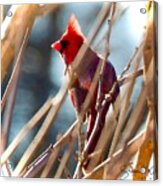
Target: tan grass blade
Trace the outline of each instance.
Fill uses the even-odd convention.
[[[29,133],[38,123],[42,117],[46,114],[49,109],[51,105],[51,99],[49,99],[40,109],[32,118],[21,130],[4,152],[1,157],[1,164],[3,165],[10,157],[22,141]]]
[[[60,178],[62,175],[68,161],[70,157],[74,147],[75,141],[74,139],[70,144],[68,148],[65,152],[61,160],[58,168],[55,174],[54,178]]]
[[[60,147],[58,147],[54,149],[53,150],[48,160],[46,165],[43,170],[40,176],[40,177],[44,178],[49,176],[48,175],[52,168],[55,162],[56,161],[60,151]],[[60,137],[61,137],[59,134],[58,141]]]
[[[13,173],[15,176],[20,174],[28,163],[29,163],[33,156],[33,155],[41,144],[43,138],[45,137],[53,123],[53,120],[56,118],[59,108],[60,110],[61,104],[64,100],[62,96],[63,93],[65,96],[65,93],[61,91],[56,99],[56,103],[55,104],[53,100],[53,104],[48,113],[45,120],[42,125],[37,134],[28,148],[23,155],[18,164]]]

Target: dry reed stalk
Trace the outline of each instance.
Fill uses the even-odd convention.
[[[74,147],[75,143],[75,139],[73,139],[70,144],[68,148],[65,152],[62,158],[61,159],[59,166],[54,176],[54,178],[60,178],[62,176],[64,169],[65,168],[68,161],[70,157]]]
[[[98,142],[96,146],[95,151],[99,151],[100,149],[100,153],[94,157],[90,159],[86,172],[88,172],[93,169],[97,165],[100,160],[102,160],[102,156],[105,154],[104,151],[104,150],[108,149],[106,147],[107,145],[108,147],[111,142],[110,140],[112,139],[113,133],[115,129],[116,120],[119,112],[118,109],[120,108],[119,104],[119,97],[114,104],[114,106],[113,113],[109,113],[109,116],[107,116],[106,123],[104,126],[104,129],[102,130],[102,134],[101,134]],[[128,66],[127,64],[128,68],[125,68],[122,74],[120,79],[118,79],[119,86],[121,86],[128,82],[128,81],[132,79],[132,77],[137,77],[143,73],[143,69],[142,68],[137,71],[137,72],[126,75],[125,74],[129,68],[129,64]],[[131,63],[130,60],[129,63]],[[114,85],[113,87],[115,87]],[[114,92],[113,90],[112,92]],[[115,108],[116,106],[116,110]]]
[[[108,17],[109,29],[107,31],[105,39],[105,45],[104,60],[101,62],[103,63],[101,67],[101,70],[100,75],[103,74],[105,67],[106,62],[108,57],[110,53],[109,48],[109,43],[111,35],[111,33],[113,22],[114,16],[115,18],[116,3],[111,3],[108,11]],[[91,142],[91,136],[90,139],[87,143],[83,151],[84,156],[88,156],[87,151],[89,151],[89,145]],[[87,170],[87,171],[93,166],[90,166],[91,161],[88,165]],[[97,131],[95,130],[94,129],[91,135],[93,135],[94,131],[95,132]],[[97,151],[100,149],[96,149],[95,147],[95,151]],[[100,96],[100,95],[101,94],[97,95]],[[84,172],[86,171],[85,169]]]
[[[144,56],[144,78],[145,84],[147,88],[148,93],[147,96],[147,102],[148,106],[151,116],[151,121],[150,123],[156,131],[156,111],[155,109],[156,103],[155,86],[156,88],[155,82],[156,74],[156,54],[155,50],[156,46],[156,34],[154,22],[156,17],[155,10],[156,10],[156,6],[155,2],[151,1],[148,1],[148,12],[147,27],[147,31],[144,48],[143,54]],[[136,169],[145,168],[145,173],[138,173],[134,172],[133,175],[133,179],[136,180],[146,180],[148,167],[153,153],[157,154],[157,147],[156,132],[154,131],[152,135],[152,139],[143,143],[142,147],[140,148],[136,165]],[[148,133],[148,130],[149,126],[145,126]],[[156,178],[157,176],[157,168],[156,169]],[[157,160],[157,155],[155,157]],[[157,167],[157,163],[156,162],[156,167]]]
[[[111,141],[113,134],[114,131],[116,126],[116,121],[115,123],[116,118],[114,118],[115,114],[116,113],[112,114],[114,113],[109,113],[107,117],[106,122],[102,131],[100,137],[96,146],[94,152],[100,152],[94,156],[90,157],[89,163],[86,170],[84,170],[84,173],[85,175],[96,167],[100,161],[102,161],[104,157],[103,157],[107,148],[111,142]],[[93,154],[89,155],[90,156]]]
[[[10,10],[13,16],[11,17],[9,17],[7,16],[2,24],[2,32],[1,36],[2,44],[2,57],[1,64],[2,70],[1,68],[2,76],[1,75],[2,81],[3,81],[7,73],[8,68],[10,64],[13,59],[16,52],[20,47],[22,38],[19,38],[18,40],[18,34],[17,30],[20,30],[22,34],[23,35],[24,35],[27,27],[31,30],[35,18],[39,9],[39,5],[35,4],[37,5],[13,5]]]
[[[49,176],[48,175],[50,172],[57,158],[60,151],[60,147],[56,148],[55,148],[50,155],[46,165],[43,170],[40,176],[41,178],[45,178]],[[60,137],[61,139],[61,135],[58,135],[57,139],[58,141]]]
[[[133,172],[133,179],[136,180],[146,180],[146,176],[148,175],[148,168],[151,157],[155,147],[154,141],[155,133],[155,124],[154,113],[150,110],[149,109],[148,118],[148,122],[146,122],[146,132],[144,136],[145,139],[140,147],[138,154],[137,163],[136,162],[135,170],[141,170],[141,168],[144,168],[145,170],[145,172],[136,172],[138,171]],[[150,133],[150,130],[153,129],[153,133]]]
[[[21,159],[16,168],[14,171],[14,175],[20,174],[23,170],[27,164],[27,163],[30,159],[32,155],[32,153],[31,152],[36,150],[35,147],[39,145],[39,142],[36,143],[38,144],[30,145],[30,146],[24,155],[25,156]],[[92,29],[93,30],[88,39],[89,42],[87,43],[91,43],[93,40],[95,36],[95,34],[97,34],[99,30],[100,24],[101,26],[101,20],[102,22],[105,18],[104,14],[105,15],[107,10],[107,6],[104,6],[105,12],[101,11],[100,17],[101,17],[100,21],[97,21],[97,25],[96,28]],[[60,101],[58,105],[57,104],[57,108],[61,108],[60,107],[66,95],[68,89],[71,85],[74,80],[73,72],[71,78],[70,76],[70,81],[67,83],[65,85],[63,89],[61,89],[61,94],[63,94],[59,96]],[[74,61],[75,67],[76,69],[77,67],[81,61],[82,58],[86,51],[88,46],[84,44],[81,48],[80,51],[82,52],[79,52]],[[36,139],[44,136],[45,134],[43,133],[47,131],[46,130],[43,132],[41,131],[39,135],[40,136],[34,139]],[[49,128],[45,126],[45,129]],[[58,109],[55,110],[58,111]],[[56,115],[57,111],[55,114]],[[29,155],[30,153],[30,157]]]
[[[1,176],[6,176],[11,177],[12,173],[12,168],[9,162],[7,162],[2,166],[1,167]],[[2,173],[3,173],[3,174],[2,175]]]
[[[17,85],[20,75],[21,68],[22,64],[22,60],[25,50],[29,36],[29,30],[27,27],[27,29],[24,36],[22,35],[21,34],[21,38],[23,38],[18,54],[16,60],[13,70],[11,77],[8,83],[2,98],[1,103],[1,111],[2,111],[8,98],[9,97],[11,92],[12,92],[12,88],[13,90]]]
[[[124,125],[125,120],[127,111],[129,107],[130,103],[130,100],[132,93],[135,83],[136,78],[134,77],[133,77],[126,89],[124,94],[123,97],[123,102],[121,104],[122,107],[120,112],[117,126],[115,133],[113,137],[113,139],[111,147],[109,152],[109,156],[111,156],[113,153],[116,147],[118,140],[119,136]],[[134,72],[136,72],[139,66],[141,59],[141,55],[142,51],[139,52],[141,53],[137,53],[137,56],[135,58],[135,63]]]
[[[127,111],[130,105],[130,100],[135,83],[136,79],[137,78],[133,78],[126,89],[126,90],[122,99],[120,100],[123,100],[121,104],[122,107],[120,111],[118,121],[117,126],[114,133],[111,145],[108,156],[112,156],[112,155],[114,152],[117,146],[118,141],[121,134],[122,129],[125,123],[126,117],[127,117],[126,112],[127,114],[126,110]],[[138,68],[141,60],[141,58],[139,55],[136,61],[137,63],[136,62],[134,70],[135,72]],[[106,166],[104,170],[104,179],[108,179],[108,174],[109,168]]]
[[[137,163],[134,169],[135,170],[139,170],[143,169],[145,170],[144,172],[138,171],[134,171],[133,174],[133,180],[146,180],[146,178],[148,174],[148,170],[149,162],[150,162],[155,146],[154,148],[155,143],[154,145],[154,140],[152,139],[149,140],[143,143],[139,150],[138,155],[137,162],[135,163]]]
[[[121,139],[118,144],[118,149],[123,147],[130,139],[131,141],[131,139],[135,134],[141,123],[140,122],[141,117],[144,117],[144,115],[142,115],[144,108],[146,104],[146,99],[147,91],[145,87],[143,87],[140,94],[136,104],[133,109],[128,120],[125,128],[123,132],[122,133]]]
[[[72,179],[72,176],[70,171],[66,166],[64,169],[64,174],[66,178]]]
[[[54,163],[56,160],[60,151],[60,147],[56,148],[55,148],[50,155],[49,159],[48,159],[47,163],[42,172],[40,177],[43,178],[49,177],[48,176],[48,175],[50,172],[54,164]]]
[[[18,84],[18,82],[20,75],[22,65],[23,61],[23,57],[27,43],[29,35],[29,29],[27,28],[26,32],[23,39],[23,43],[22,44],[16,60],[16,67],[14,75],[14,81],[11,83],[13,83],[12,90],[10,90],[10,94],[8,99],[4,114],[2,128],[2,153],[6,147],[6,146],[8,142],[8,134],[10,127],[14,105],[16,97],[17,88]],[[4,103],[5,105],[5,102]]]
[[[102,75],[104,72],[106,62],[108,57],[110,53],[109,48],[109,42],[110,40],[112,27],[113,21],[114,16],[116,8],[116,3],[110,3],[109,9],[108,12],[108,16],[109,28],[106,34],[105,43],[104,59],[102,60],[101,61],[102,64],[101,67],[100,73],[98,79],[100,80],[101,73]],[[87,152],[89,151],[90,146],[92,138],[90,137],[83,151],[84,156],[88,156]],[[96,132],[96,127],[94,131],[93,129],[91,136]],[[98,96],[99,97],[100,96],[100,92]],[[98,98],[96,98],[98,99],[100,98]],[[90,90],[91,92],[91,89]],[[81,163],[80,164],[81,166]]]
[[[101,135],[100,136],[98,143],[95,149],[95,151],[98,151],[100,149],[106,149],[105,146],[110,144],[110,140],[112,139],[112,136],[114,129],[115,122],[118,114],[118,110],[117,113],[112,113],[114,114],[109,115],[108,120],[105,125]],[[140,68],[138,71],[130,73],[130,74],[125,75],[130,68],[137,55],[138,55],[143,48],[143,42],[142,42],[139,47],[137,47],[134,53],[125,67],[118,79],[119,80],[115,83],[118,83],[120,87],[121,86],[131,80],[132,77],[135,78],[143,74],[143,68]],[[88,163],[87,171],[89,171],[95,167],[98,163],[102,157],[101,157],[103,153],[103,150],[100,150],[100,153],[95,157],[91,159],[90,160],[89,165]],[[112,89],[114,89],[116,87],[113,85]],[[116,102],[120,101],[117,98]],[[111,90],[111,92],[114,92],[114,90]],[[115,103],[118,104],[120,103]]]
[[[39,174],[42,169],[43,169],[45,165],[45,161],[42,161],[42,159],[46,159],[46,161],[48,161],[49,155],[50,153],[48,152],[52,152],[52,145],[50,145],[37,159],[36,158],[34,162],[33,162],[24,169],[23,170],[20,175],[22,177],[34,177],[38,174]]]
[[[1,130],[2,134],[1,137],[2,143],[1,143],[2,145],[1,149],[0,154],[3,154],[4,150],[5,150],[8,143],[8,137],[10,129],[12,117],[14,106],[15,101],[16,97],[17,88],[17,84],[15,84],[11,92],[6,105],[3,118],[2,125],[2,132]]]
[[[117,109],[117,113],[112,113],[114,114],[109,115],[109,122],[106,123],[108,124],[104,126],[108,129],[103,128],[105,129],[102,133],[101,138],[100,138],[95,150],[96,151],[98,151],[98,149],[105,149],[107,143],[108,146],[110,143],[111,138],[112,140],[112,135],[114,130],[116,118],[117,118],[119,105],[118,105]],[[143,69],[142,68],[137,71],[132,73],[128,75],[125,75],[125,74],[129,69],[131,65],[135,59],[142,49],[143,47],[143,41],[138,48],[137,47],[133,55],[124,69],[119,78],[117,82],[119,85],[119,86],[123,85],[123,84],[128,82],[128,80],[132,80],[129,78],[135,77],[135,78],[142,74]],[[102,157],[104,152],[101,150],[99,154],[95,157],[91,159],[87,169],[89,169],[86,171],[88,171],[94,168]],[[113,85],[111,92],[115,92],[114,91],[115,86]],[[116,102],[119,102],[119,99],[117,99]],[[115,105],[119,104],[120,103],[116,103]],[[107,130],[107,134],[106,132]],[[110,128],[107,128],[108,127]]]
[[[149,129],[145,130],[141,144],[136,151],[136,153],[138,149],[141,148],[144,143],[146,144],[146,143],[150,141],[151,142],[153,138],[152,135],[153,137],[154,127],[152,125],[153,121],[152,123],[151,118],[148,114],[146,122],[146,125],[148,125],[148,128]],[[110,168],[108,173],[107,171],[107,175],[110,175],[106,178],[111,179],[116,179],[123,173],[119,171],[120,167],[120,165],[117,165],[117,168],[116,166],[111,170],[113,171],[112,173]],[[122,163],[118,162],[116,162],[123,165],[123,167],[124,169],[127,165],[132,156],[132,154],[128,154],[127,156],[126,154],[126,159],[124,156],[124,160],[123,158],[121,159]],[[124,155],[125,156],[125,152]],[[115,169],[115,173],[114,171]]]
[[[20,33],[16,31],[19,30],[21,31],[22,35],[24,35],[27,28],[28,27],[30,31],[32,27],[36,17],[40,15],[42,15],[57,8],[61,6],[61,4],[51,5],[51,7],[48,5],[31,4],[27,4],[29,5],[13,5],[9,11],[10,11],[12,15],[11,17],[7,16],[3,22],[2,27],[1,39],[2,41],[2,57],[1,64],[2,70],[1,68],[2,76],[1,74],[2,81],[3,81],[7,73],[8,68],[13,59],[16,52],[17,51],[18,51],[20,47],[22,42],[22,38],[20,38]]]
[[[65,145],[71,142],[71,140],[77,138],[77,128],[78,120],[76,120],[72,125],[67,131],[68,132],[65,132],[61,138],[57,140],[55,144],[53,146],[52,151],[48,151],[48,154],[47,152],[43,153],[43,155],[38,158],[37,159],[39,160],[35,160],[32,164],[34,168],[35,166],[35,168],[28,170],[28,174],[25,175],[28,177],[31,175],[36,175],[38,171],[39,172],[42,168],[44,164],[45,165],[47,162],[51,153],[51,152],[55,151],[59,148],[61,148]],[[122,82],[121,80],[121,85],[123,85]],[[127,79],[129,80],[129,75]],[[37,164],[37,167],[34,165]],[[23,176],[25,174],[24,172]],[[55,152],[54,153],[55,155]]]
[[[56,141],[53,145],[48,148],[39,156],[28,166],[24,169],[23,173],[19,175],[25,175],[25,177],[31,177],[32,174],[34,176],[43,169],[47,163],[52,152],[57,150],[59,147],[60,149],[65,145],[71,143],[72,139],[73,138],[77,138],[77,129],[76,131],[77,123],[77,119],[72,125],[65,133],[61,138]]]
[[[123,7],[119,4],[121,3],[117,3],[116,6],[116,10],[113,17],[112,22],[112,27],[116,24],[120,17],[125,13],[128,8],[127,6],[123,6]],[[105,40],[106,42],[106,36],[108,31],[106,31],[106,35],[105,33],[102,38],[98,41],[95,47],[95,50],[98,49],[98,48],[102,42],[103,43]]]
[[[145,141],[151,140],[151,135],[153,134],[154,130],[153,126],[149,123],[151,123],[151,119],[150,112],[149,113],[146,121],[146,125],[148,125],[148,129],[146,132],[146,130],[144,131],[133,139],[123,148],[114,153],[111,157],[109,157],[103,162],[94,169],[83,178],[88,179],[95,179],[97,178],[102,179],[103,173],[104,175],[104,169],[106,165],[108,169],[107,175],[107,179],[117,179],[122,173],[122,172],[128,164],[128,163],[133,155],[134,155]]]
[[[49,109],[51,105],[51,99],[49,99],[40,109],[32,118],[21,130],[18,134],[10,144],[2,155],[1,158],[1,164],[3,165],[10,157],[14,152],[15,150],[19,145],[22,141],[29,133],[38,123],[41,119],[47,112]]]
[[[15,169],[13,173],[15,176],[20,174],[28,163],[30,162],[33,157],[34,154],[38,148],[40,146],[43,139],[47,134],[53,123],[53,122],[57,115],[59,108],[60,110],[61,105],[64,100],[65,99],[60,100],[62,97],[63,96],[59,94],[58,97],[58,101],[56,98],[56,102],[55,104],[53,99],[53,104],[50,109],[47,115],[45,120],[42,125],[35,137],[27,149],[24,153]],[[61,93],[62,95],[62,92]]]
[[[130,74],[123,75],[123,77],[119,77],[118,80],[119,86],[121,86],[129,82],[132,78],[136,78],[143,75],[143,72],[144,68],[143,67],[134,72],[128,73]]]
[[[130,158],[128,157],[130,157],[136,153],[138,149],[142,142],[144,134],[144,132],[143,132],[137,136],[132,140],[129,142],[128,143],[126,147],[115,152],[112,156],[113,157],[109,157],[104,161],[96,167],[83,178],[86,179],[101,179],[103,178],[104,170],[105,166],[109,167],[109,171],[108,174],[109,178],[107,177],[109,179],[117,179],[117,177],[121,174],[124,169],[125,166],[123,165],[127,164]],[[114,178],[113,176],[114,173]],[[118,176],[117,175],[118,172]],[[115,176],[116,174],[116,178]]]

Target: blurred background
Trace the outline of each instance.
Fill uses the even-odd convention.
[[[50,45],[62,35],[66,27],[68,21],[71,14],[75,14],[81,26],[82,32],[87,36],[103,4],[102,3],[95,3],[68,3],[64,4],[58,9],[36,19],[32,30],[27,48],[25,52],[24,60],[16,100],[9,136],[9,143],[13,140],[25,123],[29,121],[31,118],[49,97],[55,96],[64,82],[64,72],[65,66],[59,54],[51,49]],[[136,47],[139,45],[143,36],[144,28],[146,21],[146,14],[142,14],[140,11],[141,8],[145,8],[146,1],[142,1],[138,2],[122,2],[117,3],[120,14],[113,26],[110,43],[110,54],[109,59],[114,66],[118,75],[122,72],[125,66],[134,52]],[[62,133],[66,131],[75,119],[75,113],[68,96],[58,115],[57,120],[44,143],[45,147],[54,142],[58,133]],[[26,138],[18,149],[17,149],[12,157],[12,166],[15,166],[18,161],[38,130],[37,128],[31,132],[27,139]],[[97,36],[95,41],[91,47],[93,48],[102,54],[103,50],[104,44],[102,39],[105,35],[108,24],[106,22],[101,29],[100,33]],[[141,86],[141,78],[138,79],[133,96],[133,103],[135,102],[139,93]],[[10,5],[5,5],[5,14],[7,16]],[[6,80],[2,85],[2,94],[7,83],[7,77]],[[74,168],[73,160],[69,164],[70,168]]]

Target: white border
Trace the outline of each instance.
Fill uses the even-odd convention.
[[[68,184],[72,186],[76,186],[77,183],[79,185],[77,186],[85,185],[90,186],[91,183],[95,186],[104,185],[102,186],[109,185],[122,185],[127,186],[132,184],[133,185],[163,185],[163,180],[162,175],[163,171],[162,168],[163,163],[162,159],[163,155],[162,145],[160,146],[163,142],[163,113],[162,115],[163,108],[161,108],[163,104],[163,54],[162,49],[163,51],[163,38],[160,33],[163,33],[163,21],[160,21],[161,20],[163,20],[163,0],[157,0],[158,4],[159,2],[159,22],[158,20],[159,27],[158,31],[159,31],[158,41],[159,49],[159,92],[158,90],[159,95],[159,147],[159,180],[154,182],[148,181],[149,182],[126,181],[128,180],[122,181],[117,181],[119,180],[113,181],[109,181],[89,180],[64,180],[44,179],[36,179],[8,178],[0,178],[0,185],[5,186],[9,186],[13,185],[20,186],[35,186],[39,184],[39,186],[53,186],[51,185],[59,186],[64,184]],[[66,2],[70,2],[69,0],[59,0],[61,1],[55,0],[48,0],[44,1],[34,0],[0,0],[0,4],[8,4],[15,3],[13,4],[34,3],[47,3]],[[94,0],[89,0],[89,2],[94,2],[96,1]],[[87,0],[82,0],[82,2],[88,2]],[[78,2],[78,1],[71,0],[71,2]],[[97,1],[101,1],[103,0],[99,0]]]

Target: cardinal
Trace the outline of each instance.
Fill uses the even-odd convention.
[[[93,96],[90,103],[87,115],[88,120],[88,124],[86,133],[86,137],[87,145],[86,150],[88,154],[92,153],[94,151],[104,125],[107,112],[109,108],[110,104],[114,102],[119,93],[119,86],[117,85],[112,95],[112,99],[107,101],[105,99],[105,95],[111,90],[113,85],[117,80],[116,72],[113,66],[110,62],[106,62],[104,69],[97,86]],[[77,77],[75,82],[69,90],[70,97],[73,105],[77,113],[80,113],[83,104],[88,93],[94,77],[97,68],[100,62],[102,62],[101,57],[99,54],[89,47],[88,48],[78,68],[79,69],[76,73],[76,77]],[[80,48],[83,44],[87,44],[86,38],[82,32],[79,24],[75,15],[72,15],[69,20],[65,31],[58,41],[54,42],[51,46],[54,50],[58,51],[62,57],[69,75],[71,74],[71,67],[76,56]]]

